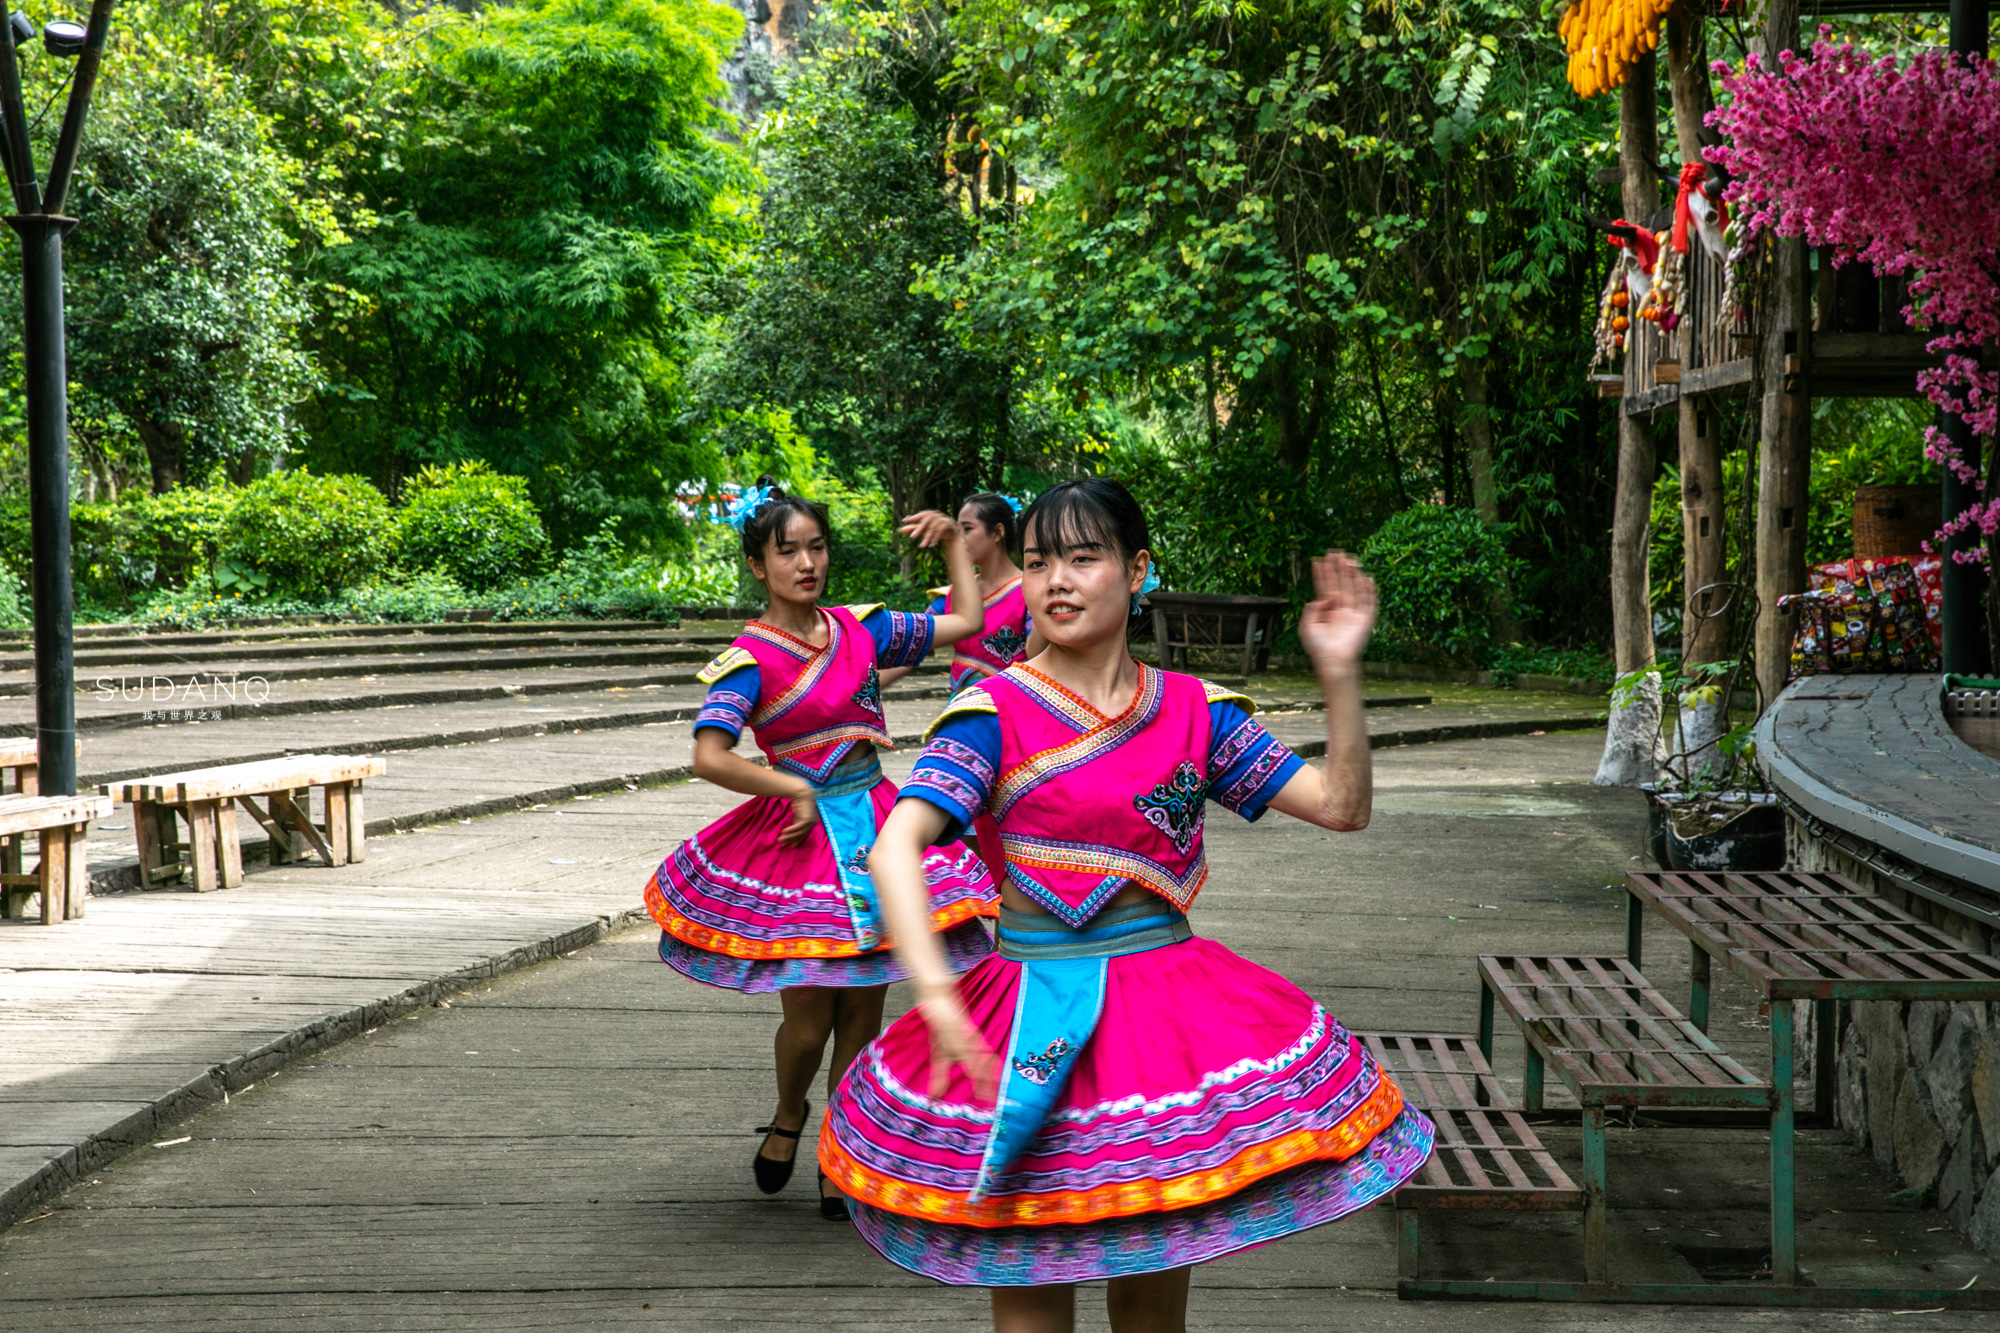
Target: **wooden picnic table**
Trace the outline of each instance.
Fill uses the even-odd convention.
[[[1767,1002],[1770,1016],[1773,1283],[1796,1286],[1799,1274],[1796,1242],[1793,1078],[1794,1000],[1815,1002],[1815,1101],[1822,1116],[1831,1112],[1835,1088],[1837,1003],[1843,1001],[2000,1000],[2000,959],[1983,953],[1838,875],[1819,873],[1691,873],[1657,871],[1627,873],[1627,957],[1638,968],[1644,913],[1653,910],[1691,942],[1691,1022],[1706,1031],[1711,960],[1717,960]]]
[[[306,754],[279,759],[214,767],[111,783],[101,789],[106,795],[131,804],[142,886],[191,873],[196,891],[239,886],[243,877],[241,843],[235,812],[246,811],[269,834],[271,864],[280,864],[305,854],[308,847],[332,867],[365,860],[365,822],[362,805],[362,781],[386,773],[386,762],[379,757]],[[323,787],[323,827],[311,818],[311,788]],[[186,841],[180,839],[179,820],[187,824]],[[259,808],[255,798],[265,798],[268,808]]]
[[[16,793],[0,796],[0,838],[6,845],[8,870],[0,871],[0,916],[18,917],[26,897],[40,893],[42,925],[82,917],[87,883],[84,846],[89,823],[109,813],[111,803],[99,794],[45,796]],[[40,861],[33,875],[19,871],[21,846],[29,835],[38,836]]]
[[[1186,669],[1189,648],[1241,649],[1241,675],[1251,674],[1253,655],[1257,671],[1267,670],[1272,643],[1290,604],[1286,599],[1259,596],[1183,593],[1156,590],[1144,596],[1152,617],[1158,664],[1163,669]]]
[[[38,741],[33,737],[0,739],[0,794],[32,796],[39,794],[39,764]],[[9,839],[4,847],[0,847],[0,875],[18,875],[22,874],[23,854],[22,839]]]

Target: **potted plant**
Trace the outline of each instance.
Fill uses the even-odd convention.
[[[1786,857],[1783,815],[1756,766],[1752,721],[1729,725],[1731,698],[1744,666],[1742,657],[1730,661],[1656,667],[1621,677],[1613,689],[1613,706],[1627,707],[1645,687],[1647,676],[1657,677],[1662,697],[1675,704],[1670,730],[1670,753],[1660,767],[1660,780],[1641,788],[1648,802],[1648,851],[1660,866],[1683,871],[1753,871],[1782,869]]]

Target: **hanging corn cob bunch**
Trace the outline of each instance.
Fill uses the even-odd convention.
[[[1594,353],[1591,369],[1613,364],[1624,352],[1626,331],[1630,325],[1629,311],[1630,303],[1626,272],[1629,259],[1622,257],[1613,263],[1600,299],[1600,313],[1595,326],[1593,337]]]
[[[1629,67],[1658,44],[1660,22],[1677,0],[1574,0],[1562,12],[1558,24],[1568,55],[1568,82],[1579,95],[1588,98],[1620,87]]]
[[[1671,331],[1678,326],[1685,283],[1686,256],[1669,245],[1663,245],[1660,258],[1655,268],[1651,288],[1640,316],[1654,322],[1664,331]]]

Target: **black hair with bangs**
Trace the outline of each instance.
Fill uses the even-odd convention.
[[[1004,497],[992,492],[979,492],[967,496],[961,503],[961,508],[971,507],[977,519],[989,534],[999,531],[999,543],[1010,552],[1019,551],[1021,532],[1020,521],[1012,504]]]
[[[1059,483],[1038,497],[1022,517],[1023,541],[1045,554],[1061,556],[1076,548],[1092,546],[1115,548],[1120,557],[1128,562],[1142,550],[1150,550],[1150,532],[1143,510],[1124,483],[1099,477],[1088,477]]]
[[[742,549],[747,559],[764,560],[769,544],[775,537],[780,539],[793,515],[803,515],[817,523],[824,538],[831,546],[832,532],[827,506],[784,492],[769,475],[758,478],[757,487],[768,489],[769,495],[751,514],[743,524],[741,531]]]

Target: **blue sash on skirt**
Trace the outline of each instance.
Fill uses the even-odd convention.
[[[1004,1061],[993,1127],[970,1198],[985,1198],[1002,1172],[1023,1153],[1067,1084],[1076,1057],[1093,1034],[1102,1012],[1109,959],[1191,939],[1192,931],[1184,914],[1161,901],[1102,911],[1081,929],[1072,928],[1053,915],[1020,913],[1001,908],[998,953],[1022,964],[1012,1037]]]
[[[845,762],[830,775],[827,783],[814,789],[820,820],[833,849],[843,897],[861,950],[865,952],[877,949],[885,938],[878,898],[866,862],[878,832],[871,792],[883,777],[879,759],[871,751],[864,759]]]

